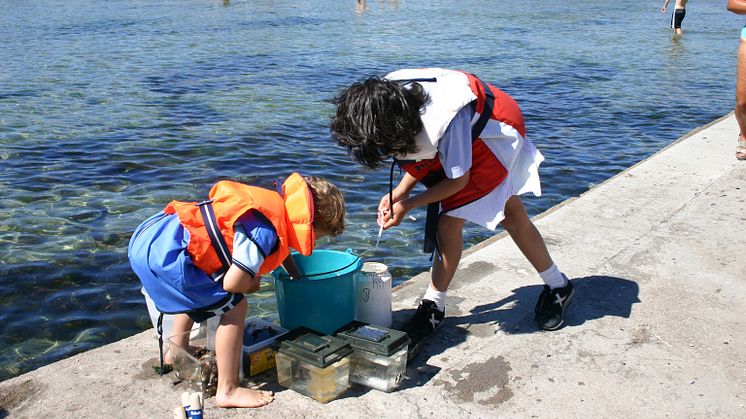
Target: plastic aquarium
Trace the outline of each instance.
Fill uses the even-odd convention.
[[[359,322],[353,322],[336,333],[337,337],[350,343],[354,351],[350,356],[350,381],[372,388],[386,392],[394,391],[400,384],[404,376],[406,368],[408,345],[411,341],[405,332],[379,326],[369,325]]]
[[[343,340],[308,330],[298,333],[295,337],[281,342],[279,351],[276,355],[276,361],[279,384],[323,403],[333,400],[348,389],[350,366],[348,356],[352,351],[350,345]]]
[[[217,366],[214,352],[209,350],[207,345],[208,338],[206,334],[191,338],[187,347],[180,346],[174,342],[174,338],[180,335],[188,335],[192,332],[190,331],[172,336],[168,338],[169,348],[173,358],[173,366],[176,377],[187,382],[191,390],[201,392],[207,397],[215,395],[217,387]]]
[[[244,373],[251,376],[261,373],[276,366],[275,352],[270,346],[274,344],[277,338],[287,334],[288,330],[281,327],[270,321],[260,318],[254,318],[245,320],[244,334],[243,339]]]

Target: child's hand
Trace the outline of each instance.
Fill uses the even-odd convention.
[[[402,203],[404,201],[394,203],[394,214],[392,218],[391,211],[379,212],[379,225],[383,225],[384,230],[388,229],[388,228],[400,225],[404,218],[408,210]]]
[[[381,198],[378,208],[378,224],[382,226],[385,222],[383,218],[385,213],[390,213],[389,199],[389,195],[387,194]]]

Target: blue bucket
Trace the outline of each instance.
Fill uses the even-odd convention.
[[[349,249],[345,252],[329,250],[316,250],[309,256],[303,256],[293,251],[292,256],[304,276],[297,279],[291,279],[281,267],[272,272],[275,282],[277,304],[281,325],[290,330],[303,326],[330,335],[341,327],[354,320],[357,300],[356,287],[363,263],[364,262]]]

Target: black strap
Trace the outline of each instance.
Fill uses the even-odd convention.
[[[162,376],[164,372],[164,366],[163,343],[163,328],[162,324],[164,313],[160,312],[158,317],[156,331],[157,329],[158,337],[159,352],[160,362],[160,376]]]
[[[493,112],[494,106],[494,102],[495,98],[493,93],[487,84],[476,76],[474,76],[481,84],[484,90],[486,97],[482,113],[477,121],[472,127],[472,142],[476,140],[480,136],[491,116]]]
[[[394,168],[398,161],[395,157],[393,160],[392,164],[390,168],[389,189],[389,206],[391,213],[391,217],[392,219],[394,215],[393,204],[393,178]]]
[[[437,80],[434,76],[433,78],[420,78],[408,79],[404,79],[390,80],[401,84],[403,84],[401,85],[417,82],[417,83],[424,82],[437,82]]]
[[[218,227],[212,204],[212,199],[195,204],[199,207],[203,220],[204,224],[211,242],[213,248],[221,262],[224,271],[227,272],[231,264],[232,258],[231,254],[223,236]]]
[[[423,253],[433,253],[438,248],[437,237],[437,226],[439,218],[441,214],[440,209],[440,202],[435,202],[428,204],[425,223],[425,230],[423,248]]]

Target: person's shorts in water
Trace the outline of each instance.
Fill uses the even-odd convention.
[[[681,27],[682,22],[684,19],[686,14],[686,10],[684,9],[675,9],[672,15],[671,28],[676,29],[682,28]]]

